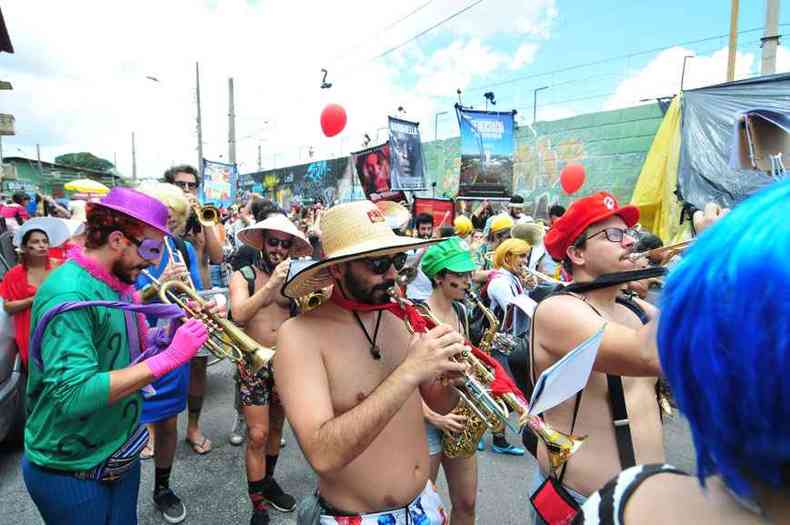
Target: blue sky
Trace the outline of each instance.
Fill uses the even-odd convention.
[[[533,89],[549,85],[538,97],[538,120],[549,120],[640,103],[640,99],[674,94],[679,86],[683,57],[689,55],[685,86],[689,88],[724,81],[727,37],[682,46],[678,44],[728,33],[729,1],[505,0],[439,0],[252,1],[244,0],[137,0],[84,0],[80,11],[59,0],[11,0],[3,4],[3,12],[17,53],[0,55],[0,77],[13,83],[14,91],[0,94],[0,110],[16,114],[18,136],[3,138],[4,154],[33,156],[38,143],[45,161],[65,152],[90,151],[116,162],[122,173],[131,173],[131,132],[136,132],[138,176],[157,178],[170,163],[196,162],[194,84],[196,60],[200,62],[205,158],[227,161],[227,78],[233,76],[236,88],[237,158],[243,172],[256,170],[259,146],[264,169],[307,161],[311,147],[319,159],[359,150],[365,132],[375,141],[385,139],[387,115],[405,106],[406,118],[420,121],[424,140],[458,135],[458,126],[451,108],[461,87],[465,105],[483,106],[483,91],[495,91],[498,110],[519,109],[519,118],[531,122]],[[739,36],[738,78],[758,73],[761,30]],[[329,101],[342,104],[350,116],[346,130],[334,139],[323,138],[318,123],[320,111]],[[739,30],[761,27],[764,22],[764,0],[741,0]],[[565,68],[667,46],[663,50],[560,72]],[[469,10],[401,47],[403,43],[470,4]],[[782,46],[778,58],[779,70],[790,71],[790,51]],[[328,67],[331,90],[320,90],[321,67]],[[780,23],[790,24],[790,1],[781,6]]]

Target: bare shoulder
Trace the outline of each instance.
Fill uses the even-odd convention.
[[[540,302],[534,316],[537,337],[540,333],[541,338],[554,336],[556,332],[566,332],[571,331],[578,326],[582,331],[587,332],[587,325],[591,322],[600,325],[600,317],[584,300],[574,296],[565,294],[552,296]]]
[[[667,523],[720,524],[737,525],[759,523],[754,515],[741,507],[728,495],[724,495],[717,489],[718,483],[708,483],[708,490],[703,489],[696,477],[680,475],[673,473],[665,473],[652,476],[644,481],[633,494],[626,506],[624,516],[624,524],[663,524]]]
[[[289,319],[279,327],[277,338],[277,353],[298,353],[302,355],[310,354],[321,351],[321,342],[326,340],[329,328],[333,322],[326,310],[326,305],[316,309]]]

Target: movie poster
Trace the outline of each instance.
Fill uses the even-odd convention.
[[[425,189],[423,155],[418,123],[398,119],[393,117],[389,117],[389,146],[391,157],[391,180],[390,189],[395,190],[408,190],[412,191]]]
[[[461,144],[461,163],[458,196],[485,198],[504,198],[512,195],[514,140],[514,112],[491,112],[466,109],[456,104],[456,110],[460,128]]]
[[[202,167],[202,182],[199,191],[199,199],[201,203],[207,204],[211,204],[223,207],[228,207],[236,201],[237,185],[238,174],[236,166],[228,164],[210,161],[204,159]]]
[[[384,200],[393,200],[398,201],[406,198],[401,191],[393,191],[391,183],[390,146],[388,142],[380,145],[365,149],[351,154],[352,163],[365,196],[371,201]]]

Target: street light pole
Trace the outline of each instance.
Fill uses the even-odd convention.
[[[683,92],[684,82],[686,67],[686,62],[688,58],[694,58],[694,56],[692,55],[686,55],[688,56],[684,56],[682,68],[682,72],[680,86],[680,92]]]
[[[533,90],[533,125],[534,125],[536,121],[537,101],[537,93],[540,91],[548,89],[549,86],[543,86]]]
[[[443,111],[435,114],[435,125],[434,129],[435,133],[435,141],[438,140],[438,119],[440,115],[446,114],[448,113],[447,111]]]

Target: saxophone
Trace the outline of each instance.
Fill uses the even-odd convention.
[[[451,413],[463,416],[467,419],[463,432],[450,434],[445,432],[442,439],[443,453],[450,458],[460,457],[467,458],[474,454],[479,441],[490,426],[501,428],[501,423],[491,421],[487,424],[478,414],[471,410],[467,403],[461,401]],[[467,289],[467,295],[477,304],[488,320],[489,326],[481,338],[478,348],[489,355],[494,348],[507,355],[511,353],[516,343],[512,336],[498,332],[499,323],[495,315],[483,305],[478,296]],[[493,379],[493,375],[479,360],[472,369],[477,380],[484,385],[489,385]]]

